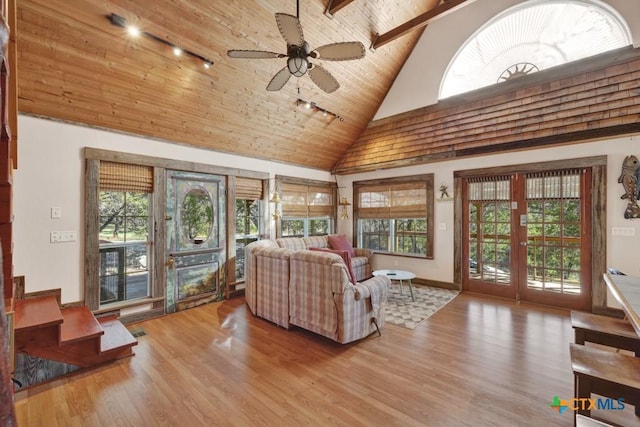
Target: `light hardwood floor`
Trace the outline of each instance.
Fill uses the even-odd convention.
[[[19,426],[160,426],[165,425],[298,426],[570,426],[574,421],[570,410],[561,415],[549,406],[555,396],[567,400],[574,394],[568,347],[573,338],[568,311],[464,293],[412,331],[386,323],[382,337],[373,335],[357,343],[341,345],[297,328],[288,331],[251,315],[242,298],[211,304],[133,325],[144,330],[134,357],[18,393],[16,407]],[[624,426],[638,422],[631,411],[613,415]]]

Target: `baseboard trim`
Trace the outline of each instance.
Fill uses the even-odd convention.
[[[461,287],[453,283],[432,280],[428,279],[416,278],[412,280],[413,284],[440,288],[460,291]]]

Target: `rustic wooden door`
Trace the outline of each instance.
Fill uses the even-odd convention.
[[[166,274],[166,283],[167,313],[212,301],[222,299],[226,278],[224,273],[226,257],[225,207],[226,203],[225,177],[221,176],[179,171],[167,171],[166,243],[167,247]]]

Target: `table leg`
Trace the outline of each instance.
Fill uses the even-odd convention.
[[[410,278],[409,281],[409,286],[411,297],[413,302],[415,302],[414,291],[413,293],[412,282]]]
[[[399,281],[400,291],[401,295],[403,295],[403,280],[397,280]]]

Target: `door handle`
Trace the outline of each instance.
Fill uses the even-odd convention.
[[[523,246],[527,246],[527,242],[523,242],[525,241],[519,243],[521,244],[519,245]]]
[[[167,264],[168,269],[173,269],[175,264],[175,260],[173,256],[174,255],[169,255],[168,259]]]

